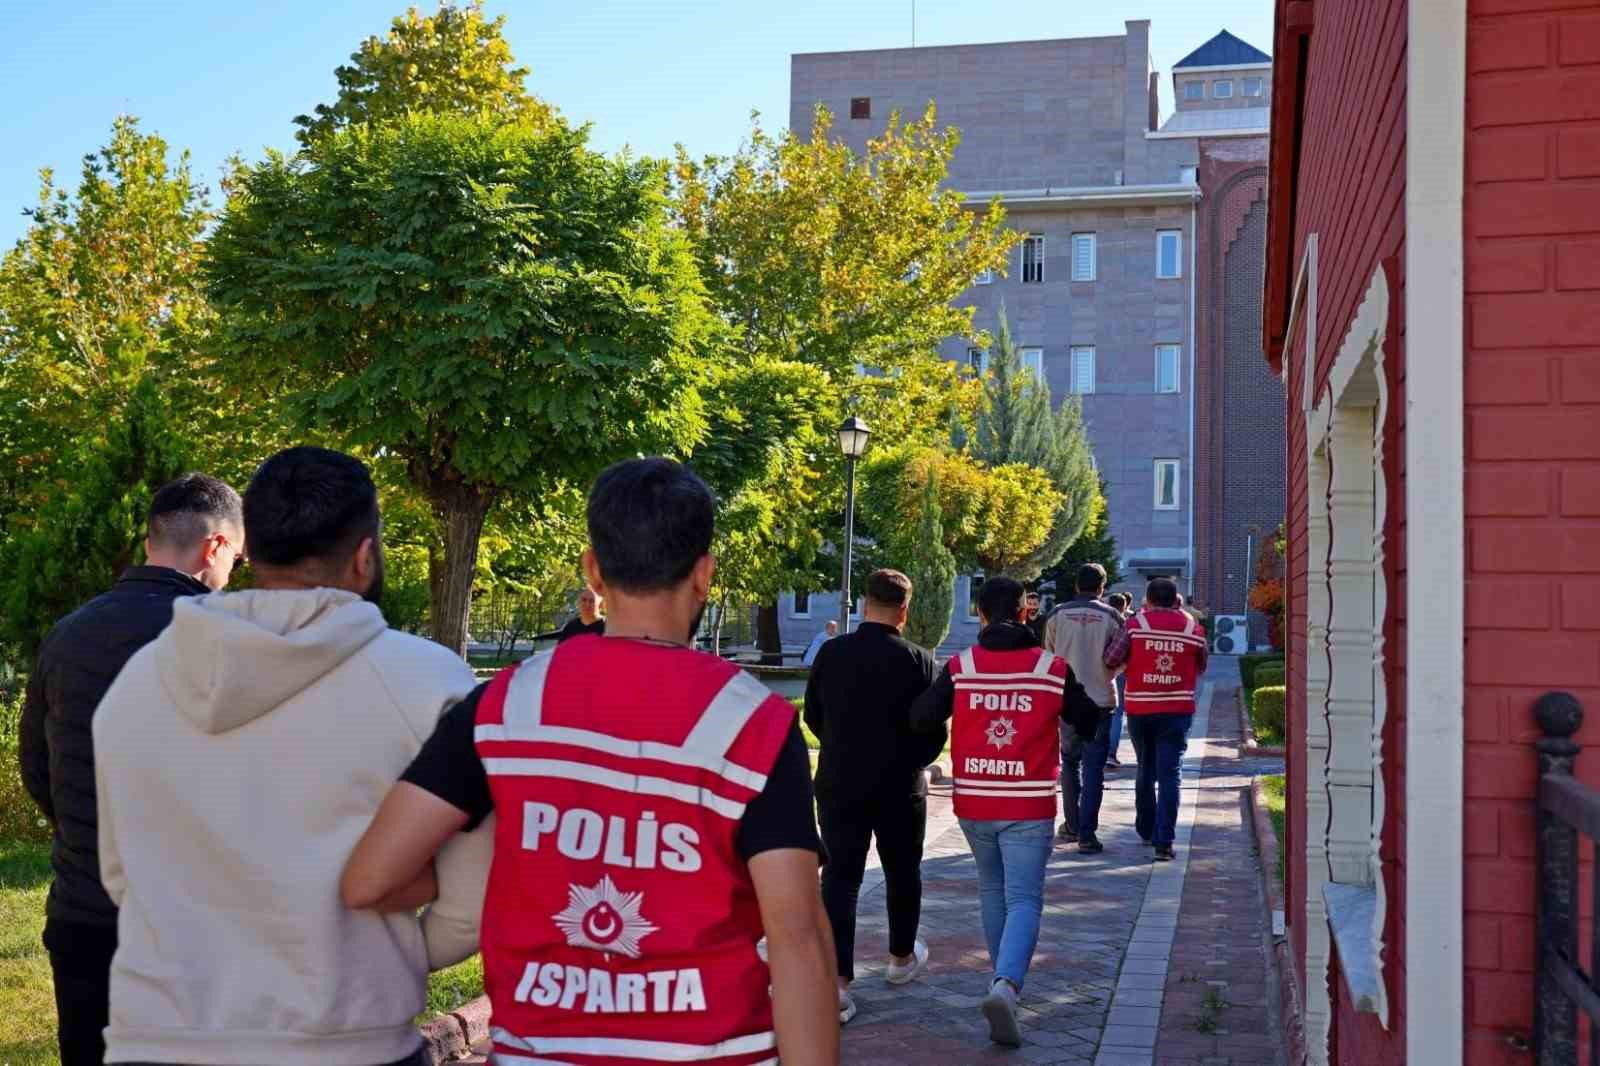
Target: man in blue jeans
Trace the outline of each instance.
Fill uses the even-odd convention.
[[[994,970],[982,1007],[994,1042],[1020,1047],[1017,1002],[1039,935],[1045,867],[1051,852],[1056,779],[1059,756],[1058,721],[1068,720],[1081,732],[1094,730],[1099,712],[1062,659],[1041,649],[1034,633],[1020,621],[1024,588],[1012,578],[994,577],[979,589],[978,608],[983,625],[978,644],[950,660],[932,687],[910,705],[911,728],[932,732],[950,718],[954,808],[977,863],[983,928]]]
[[[1180,767],[1195,709],[1196,688],[1208,662],[1205,634],[1194,618],[1180,609],[1177,585],[1169,578],[1154,578],[1147,587],[1144,609],[1132,617],[1103,657],[1107,669],[1126,667],[1126,723],[1139,760],[1136,787],[1136,828],[1142,840],[1154,845],[1154,859],[1168,862],[1176,856],[1173,847],[1180,794]]]

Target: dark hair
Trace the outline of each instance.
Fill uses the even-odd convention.
[[[876,570],[868,576],[865,587],[865,597],[876,605],[892,608],[898,608],[908,602],[913,588],[911,580],[904,574],[896,570],[884,568]]]
[[[1128,594],[1120,592],[1114,592],[1107,596],[1107,603],[1120,611],[1126,609],[1130,602],[1130,598]]]
[[[147,521],[148,536],[152,542],[174,549],[187,548],[214,531],[216,526],[223,523],[242,525],[242,507],[239,494],[223,481],[207,475],[191,472],[161,486],[152,498]]]
[[[1021,583],[1009,577],[997,576],[986,579],[978,591],[978,608],[990,623],[1017,621],[1021,611],[1024,597],[1024,589]]]
[[[646,593],[674,587],[687,578],[697,562],[710,552],[714,527],[714,498],[705,483],[688,468],[662,457],[617,462],[601,473],[590,490],[587,508],[587,525],[590,544],[606,583],[631,592]]]
[[[379,510],[376,487],[365,465],[350,455],[326,449],[302,446],[281,451],[264,462],[254,474],[242,500],[248,552],[253,562],[287,567],[307,560],[346,561],[364,539],[378,536]]]
[[[1146,598],[1151,605],[1162,608],[1175,608],[1179,603],[1179,594],[1176,582],[1168,577],[1156,577],[1149,581],[1146,591]]]
[[[1097,563],[1090,562],[1080,565],[1075,578],[1075,587],[1078,593],[1098,592],[1105,587],[1107,576],[1104,567]]]

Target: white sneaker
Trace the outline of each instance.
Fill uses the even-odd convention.
[[[841,1025],[847,1024],[857,1014],[857,1005],[847,990],[839,989],[838,993],[839,1009],[839,1020]]]
[[[989,991],[981,1003],[981,1009],[990,1027],[990,1038],[993,1042],[1012,1047],[1021,1047],[1022,1040],[1017,1018],[1017,993],[1008,981],[998,977],[993,980]]]
[[[925,941],[919,938],[915,941],[911,963],[901,965],[891,960],[886,973],[887,982],[894,985],[907,984],[921,974],[926,968],[930,955],[929,947]]]

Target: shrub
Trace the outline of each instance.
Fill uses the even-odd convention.
[[[1253,676],[1253,688],[1281,686],[1285,684],[1284,665],[1280,662],[1264,663],[1257,667]]]
[[[21,687],[14,690],[0,690],[0,840],[24,841],[42,843],[50,841],[51,831],[47,821],[22,786],[18,753],[18,736],[23,700]]]
[[[1260,743],[1279,746],[1284,742],[1286,689],[1281,685],[1259,687],[1253,693],[1251,709],[1252,726]]]
[[[1255,674],[1258,667],[1267,663],[1276,663],[1281,664],[1283,660],[1281,653],[1257,653],[1242,655],[1239,660],[1239,667],[1242,685],[1246,690],[1256,687]]]

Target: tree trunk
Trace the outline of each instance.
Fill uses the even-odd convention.
[[[493,499],[455,482],[430,493],[444,537],[443,556],[436,575],[431,575],[431,638],[465,657],[467,649],[468,625],[479,541]]]
[[[762,664],[782,665],[782,644],[777,603],[775,599],[759,606],[757,614],[757,643],[762,654]]]

